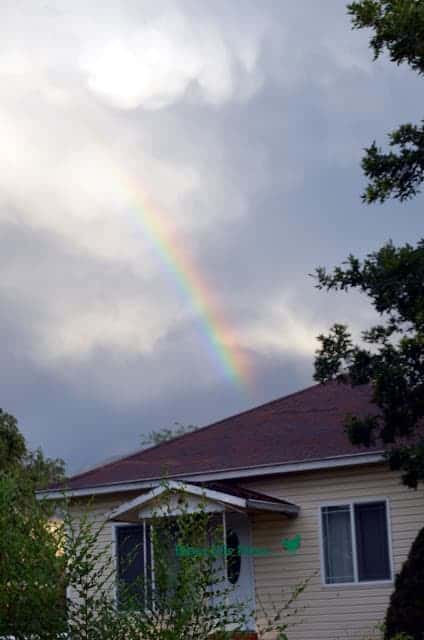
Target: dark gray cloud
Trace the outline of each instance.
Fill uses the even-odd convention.
[[[335,265],[352,252],[362,256],[390,238],[397,242],[413,241],[424,232],[420,197],[413,203],[368,207],[359,202],[363,181],[359,164],[363,148],[401,122],[421,118],[422,81],[406,68],[372,60],[365,33],[352,32],[343,2],[205,2],[182,0],[112,2],[101,8],[85,0],[64,11],[42,3],[5,3],[0,10],[0,132],[3,140],[0,158],[0,324],[2,336],[1,406],[17,415],[31,444],[66,459],[72,471],[138,446],[140,434],[174,422],[203,424],[311,384],[315,336],[337,318],[359,327],[373,318],[369,307],[359,296],[337,296],[317,292],[309,275],[318,264]],[[205,325],[178,275],[167,264],[162,247],[148,235],[156,222],[174,227],[173,253],[194,264],[253,371],[252,383],[243,389],[229,381],[206,336]]]

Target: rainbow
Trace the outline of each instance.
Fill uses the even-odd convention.
[[[133,180],[126,178],[119,183],[125,185],[125,191],[131,207],[136,215],[147,241],[150,243],[178,287],[196,314],[201,320],[201,326],[212,356],[219,365],[226,378],[241,388],[245,388],[250,383],[252,375],[251,367],[247,357],[240,347],[233,330],[226,321],[213,292],[186,249],[164,216],[160,216],[148,202],[147,198]]]

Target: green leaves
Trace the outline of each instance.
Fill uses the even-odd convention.
[[[397,150],[385,152],[374,143],[368,148],[362,162],[362,167],[365,175],[370,181],[362,197],[364,202],[369,203],[378,202],[382,203],[391,197],[398,199],[402,202],[412,198],[420,192],[420,185],[424,179],[424,127],[410,124],[404,124],[389,134],[389,146]]]
[[[148,446],[155,446],[167,441],[172,440],[185,434],[190,433],[198,428],[197,426],[189,424],[190,425],[184,425],[174,421],[174,427],[170,428],[166,427],[156,430],[152,430],[147,434],[143,434],[141,438],[141,444],[143,447]]]
[[[348,12],[352,19],[353,28],[358,29],[367,28],[372,29],[373,34],[370,40],[370,46],[374,53],[374,60],[384,52],[388,52],[391,61],[397,64],[406,63],[419,74],[424,74],[424,0],[362,0],[348,4]],[[403,201],[410,199],[419,193],[421,184],[424,179],[424,126],[422,125],[404,124],[389,134],[389,146],[391,150],[386,152],[374,142],[366,149],[362,164],[363,171],[369,182],[362,197],[364,202],[369,203],[378,202],[383,203],[390,197]]]
[[[391,468],[403,471],[403,482],[411,487],[416,487],[418,482],[424,481],[424,466],[422,458],[418,453],[424,434],[421,429],[424,414],[424,240],[420,240],[415,247],[408,244],[396,248],[390,241],[377,252],[369,254],[363,262],[350,255],[343,267],[338,267],[330,274],[321,268],[317,270],[318,288],[347,291],[354,287],[366,294],[381,318],[382,322],[363,331],[361,344],[354,345],[349,330],[345,325],[335,324],[327,335],[320,335],[318,339],[321,344],[315,359],[315,379],[320,382],[336,379],[354,386],[371,383],[373,390],[373,399],[376,405],[375,414],[364,417],[349,416],[346,420],[346,430],[352,443],[369,447],[378,441],[393,445],[389,458]],[[402,439],[414,437],[416,441],[407,449]]]
[[[21,463],[27,452],[24,436],[19,431],[16,418],[0,409],[0,471],[12,470]]]
[[[63,557],[58,552],[58,539],[49,522],[52,511],[46,504],[35,500],[35,489],[43,487],[56,480],[62,479],[64,475],[64,461],[45,458],[41,450],[29,451],[15,417],[0,409],[0,634],[20,638],[31,635],[34,640],[49,639],[55,637],[65,629],[65,597]]]
[[[394,591],[391,596],[390,603],[386,616],[385,640],[422,640],[424,631],[424,620],[423,616],[424,606],[424,529],[420,530],[412,546],[407,559],[396,578]]]
[[[33,451],[28,450],[24,437],[19,429],[17,419],[12,415],[7,413],[0,409],[0,473],[11,473],[26,477],[26,481],[31,482],[34,490],[44,488],[54,482],[59,482],[63,480],[65,476],[65,464],[63,460],[46,458],[40,448]]]
[[[378,58],[385,50],[389,53],[390,59],[398,65],[405,62],[420,74],[424,72],[424,5],[422,0],[362,0],[348,4],[348,12],[352,19],[353,29],[371,28],[374,33],[370,41],[370,45],[374,53],[374,58]]]
[[[51,513],[47,506],[36,501],[31,486],[3,472],[0,476],[0,636],[31,637],[35,640],[49,640],[65,630],[64,603],[63,559],[58,553],[58,540],[48,520]]]

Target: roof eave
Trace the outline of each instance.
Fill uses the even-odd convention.
[[[178,474],[169,479],[191,482],[206,482],[216,480],[223,480],[240,479],[264,476],[275,475],[308,471],[330,469],[368,464],[374,464],[381,463],[384,459],[382,451],[374,452],[363,452],[356,454],[342,455],[325,458],[275,464],[235,468],[195,473]],[[104,495],[115,493],[134,491],[141,489],[150,489],[156,486],[163,479],[159,477],[152,477],[141,480],[116,482],[102,485],[87,486],[75,489],[60,489],[37,491],[37,499],[57,500],[91,496]]]

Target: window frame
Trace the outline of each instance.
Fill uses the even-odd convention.
[[[321,581],[322,586],[330,588],[338,588],[388,585],[393,584],[394,580],[392,533],[390,505],[389,498],[385,497],[378,496],[372,497],[331,501],[327,501],[319,504],[318,513],[318,524],[319,534]],[[360,504],[368,504],[377,502],[385,504],[389,562],[390,578],[386,579],[369,581],[358,581],[358,569],[357,548],[354,506]],[[330,583],[326,581],[324,542],[323,521],[322,519],[324,507],[344,506],[349,507],[351,531],[353,568],[354,582],[348,582]]]

